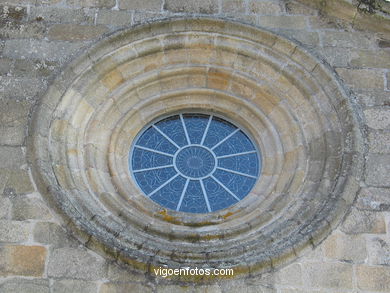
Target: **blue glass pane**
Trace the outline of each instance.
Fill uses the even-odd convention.
[[[230,194],[220,185],[213,179],[212,178],[208,178],[203,180],[205,189],[206,191],[211,208],[212,211],[215,211],[226,208],[236,203],[238,200],[236,199]]]
[[[183,201],[180,208],[180,211],[186,212],[197,213],[207,213],[208,211],[200,183],[198,180],[191,180],[188,185]]]
[[[145,131],[137,141],[137,145],[141,146],[160,151],[166,153],[173,154],[176,152],[177,148],[165,138],[155,129],[152,126]]]
[[[174,210],[176,210],[180,197],[185,185],[186,179],[180,176],[178,176],[169,183],[162,188],[151,196],[150,198],[161,205],[167,208]]]
[[[149,194],[159,187],[168,180],[175,175],[176,175],[176,171],[173,167],[170,167],[166,168],[134,173],[135,178],[143,192],[147,195]]]
[[[212,120],[205,138],[204,145],[211,148],[222,140],[234,131],[236,128],[235,126],[228,122],[219,118],[214,117]]]
[[[249,139],[242,131],[238,131],[221,144],[214,149],[216,155],[219,156],[232,154],[237,153],[250,151],[255,150],[255,148]]]
[[[145,169],[148,168],[168,165],[172,165],[173,163],[173,157],[167,156],[153,152],[140,149],[135,147],[133,152],[132,161],[133,170]]]
[[[170,117],[162,120],[162,121],[156,123],[155,125],[178,145],[181,146],[187,145],[187,141],[180,117],[177,115]]]
[[[204,133],[206,129],[209,119],[210,115],[198,114],[184,114],[183,116],[187,130],[190,140],[192,144],[200,144]]]
[[[247,174],[254,176],[257,176],[259,171],[259,161],[258,157],[256,153],[251,153],[251,154],[232,156],[233,157],[222,158],[218,159],[218,166],[223,168],[232,170]]]
[[[132,156],[129,162],[136,182],[144,193],[161,206],[169,209],[192,213],[205,213],[224,209],[234,204],[246,196],[253,187],[259,175],[261,167],[260,156],[254,145],[245,133],[229,122],[217,117],[204,114],[186,113],[165,118],[155,123],[143,132],[133,146]]]
[[[244,198],[251,190],[253,187],[257,179],[249,177],[240,175],[217,169],[215,173],[214,174],[215,177],[240,199]]]

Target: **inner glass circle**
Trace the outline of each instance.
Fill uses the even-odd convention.
[[[196,113],[183,113],[165,118],[151,124],[137,136],[130,152],[129,161],[130,170],[137,184],[146,196],[165,208],[188,213],[208,213],[227,208],[235,204],[249,194],[258,179],[261,167],[261,163],[259,151],[243,130],[222,118],[212,115]]]
[[[188,178],[193,179],[204,177],[211,174],[214,168],[216,163],[213,154],[208,150],[202,147],[194,145],[196,146],[192,146],[186,147],[180,150],[174,160],[174,164],[181,175]]]

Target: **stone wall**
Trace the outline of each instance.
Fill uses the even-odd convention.
[[[307,5],[305,1],[207,0],[196,1],[166,0],[129,1],[121,0],[0,0],[0,234],[0,292],[273,292],[277,293],[310,292],[326,293],[354,292],[369,293],[390,291],[390,81],[390,37],[388,28],[389,20],[385,12],[378,12],[376,18],[358,11],[352,1],[347,1],[337,10],[333,1],[327,1],[329,10]],[[243,22],[271,31],[294,41],[313,55],[329,64],[340,79],[356,106],[355,111],[365,137],[365,158],[364,179],[359,182],[359,192],[348,215],[326,240],[294,261],[260,275],[213,282],[185,283],[170,282],[120,266],[99,253],[100,245],[86,235],[71,235],[71,223],[60,216],[61,212],[37,190],[27,159],[27,143],[30,138],[32,113],[50,85],[63,68],[97,41],[118,29],[161,18],[186,16],[193,13]],[[368,17],[375,25],[365,26],[362,20]]]

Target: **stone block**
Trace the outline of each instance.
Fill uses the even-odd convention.
[[[104,283],[106,284],[102,284],[100,288],[99,293],[120,293],[124,292],[141,293],[151,293],[153,292],[151,288],[142,284],[134,283]]]
[[[13,275],[30,276],[39,277],[43,275],[44,271],[47,252],[45,247],[39,246],[23,246],[8,245],[0,247],[0,276],[9,276]]]
[[[32,38],[38,39],[42,39],[44,36],[46,30],[46,26],[42,23],[37,22],[34,22],[30,23],[8,23],[4,26],[0,26],[0,37],[6,39]]]
[[[319,262],[317,263],[306,263],[302,265],[303,269],[306,274],[304,277],[304,281],[306,285],[313,287],[326,288],[334,288],[338,290],[347,289],[353,289],[352,278],[352,265],[348,264],[340,263],[333,263]]]
[[[97,24],[100,24],[114,26],[119,26],[130,25],[132,22],[132,13],[128,11],[123,11],[103,10],[99,10],[97,17]]]
[[[373,153],[380,153],[384,154],[386,153],[390,153],[390,133],[386,131],[369,131],[368,135],[369,147],[369,151]]]
[[[316,15],[318,14],[317,10],[313,9],[312,9],[306,5],[300,3],[292,0],[288,0],[286,1],[285,2],[285,9],[288,14],[308,15]]]
[[[241,13],[245,13],[246,11],[246,1],[244,0],[225,0],[223,1],[222,2],[222,13],[231,14]]]
[[[367,246],[369,254],[368,261],[369,265],[385,265],[390,266],[390,238],[386,237],[378,236],[374,236],[372,237],[368,237],[367,240]]]
[[[365,107],[384,106],[389,106],[390,102],[389,93],[385,91],[381,90],[358,90],[360,91],[356,91],[356,96],[358,101],[361,105]]]
[[[49,39],[54,40],[75,41],[95,39],[99,37],[107,31],[107,27],[99,25],[97,26],[86,25],[66,24],[56,24],[49,29],[48,34]]]
[[[23,152],[21,147],[1,146],[0,147],[0,156],[1,168],[6,168],[19,169],[22,165],[26,163],[25,156]]]
[[[162,7],[162,1],[160,0],[150,0],[146,1],[138,0],[120,0],[119,3],[119,7],[120,9],[139,10],[144,10],[156,12],[160,12]]]
[[[305,29],[306,27],[306,20],[304,16],[290,15],[292,16],[259,16],[258,21],[258,25],[269,28],[296,29],[294,30]]]
[[[50,211],[46,205],[42,200],[37,198],[18,197],[13,200],[12,219],[23,221],[24,220],[34,219],[38,220],[50,220],[52,217]]]
[[[14,59],[14,66],[12,72],[13,76],[23,77],[38,78],[45,78],[50,76],[56,73],[59,68],[60,67],[58,63],[44,60],[38,60],[18,59]]]
[[[383,211],[390,211],[390,190],[382,188],[363,188],[359,193],[356,204],[357,208],[362,210]]]
[[[372,108],[364,110],[364,112],[366,123],[370,128],[377,129],[390,129],[390,109],[382,108],[377,108],[379,107],[375,108]]]
[[[377,186],[386,187],[390,186],[390,154],[370,154],[367,156],[366,175],[366,183],[371,186]]]
[[[362,290],[372,291],[385,292],[390,292],[390,267],[376,267],[365,265],[361,265],[356,268],[357,284],[358,288]]]
[[[158,287],[158,293],[191,293],[193,292],[193,288],[192,286],[188,286],[182,285],[184,286],[172,285],[161,285],[159,286]]]
[[[16,278],[14,279],[10,279],[5,281],[4,283],[0,284],[0,292],[5,293],[48,293],[50,292],[49,285],[49,280],[45,279],[33,279],[29,280],[29,279]]]
[[[153,12],[143,11],[134,11],[133,16],[133,24],[145,23],[151,19],[157,19],[166,18],[168,14],[164,13]]]
[[[92,10],[74,9],[70,9],[57,7],[47,6],[31,6],[29,16],[29,20],[32,21],[36,20],[37,21],[47,22],[54,23],[61,23],[66,24],[64,23],[85,24],[94,24],[94,20],[95,16]],[[82,2],[87,2],[85,1],[79,1]]]
[[[22,194],[30,193],[34,191],[34,187],[32,184],[28,171],[21,169],[19,170],[7,170],[8,182],[7,180],[6,188],[12,189],[15,193],[19,195]]]
[[[122,267],[117,264],[111,262],[108,266],[108,279],[112,282],[124,282],[122,283],[129,282],[145,282],[147,279],[145,275],[139,272],[132,271],[127,267]]]
[[[42,79],[25,77],[16,77],[18,78],[8,76],[0,78],[0,91],[3,95],[3,98],[8,99],[14,99],[26,101],[30,102],[34,100],[38,95],[42,94],[46,89],[46,84]],[[18,39],[14,41],[19,41]]]
[[[218,6],[218,1],[216,0],[202,0],[196,1],[176,0],[165,0],[164,9],[173,12],[179,13],[186,12],[190,13],[213,14],[217,13],[219,9]]]
[[[299,264],[291,264],[280,270],[276,275],[276,280],[277,284],[281,284],[293,286],[301,286],[302,284],[302,274],[301,265]]]
[[[281,7],[278,2],[268,1],[260,1],[253,0],[249,1],[248,6],[249,13],[251,13],[259,15],[276,15],[281,13],[282,11]]]
[[[111,8],[115,6],[116,4],[116,0],[68,0],[65,2],[69,5],[79,7],[90,7],[107,8]]]
[[[15,146],[23,144],[25,138],[28,120],[28,115],[31,105],[25,101],[21,101],[6,99],[8,100],[0,100],[0,144],[11,145]]]
[[[364,237],[359,235],[348,235],[339,233],[335,233],[326,239],[326,241],[322,244],[324,252],[324,256],[328,258],[343,261],[349,261],[355,263],[363,263],[367,256],[366,247],[366,243]]]
[[[380,50],[382,51],[362,50],[356,50],[355,53],[356,57],[350,59],[350,66],[352,67],[363,68],[390,68],[390,51]]]
[[[0,220],[0,242],[21,242],[28,241],[30,233],[30,225],[27,223],[19,221]]]
[[[33,232],[34,241],[40,243],[50,245],[54,247],[74,247],[78,246],[79,242],[66,232],[62,227],[54,223],[38,222],[40,223],[36,223]]]
[[[379,213],[368,211],[364,211],[353,208],[351,212],[346,219],[342,225],[341,230],[348,234],[373,233],[386,233],[385,221],[383,215]]]
[[[322,49],[321,48],[320,52],[326,61],[331,65],[335,67],[349,67],[351,59],[353,58],[357,58],[358,54],[349,48],[330,47],[326,47]]]
[[[354,69],[338,68],[336,70],[339,75],[344,82],[355,89],[379,89],[384,90],[384,78],[382,70],[370,69]]]
[[[96,293],[97,291],[97,284],[93,282],[89,282],[78,280],[69,280],[65,279],[63,280],[55,280],[53,284],[51,293]]]
[[[12,205],[10,199],[7,198],[0,195],[0,219],[6,219],[10,218],[10,216]],[[0,189],[0,194],[2,193],[2,189]]]
[[[82,249],[70,248],[57,248],[59,249],[54,249],[50,256],[48,266],[48,276],[56,278],[71,278],[89,280],[98,280],[106,276],[106,266],[105,262],[102,258],[92,254],[87,251]]]
[[[375,45],[375,41],[372,36],[366,35],[360,32],[355,32],[333,31],[323,31],[321,34],[322,45],[326,47],[327,46],[332,46],[340,48],[344,47],[347,48],[356,48],[367,49]]]
[[[5,24],[11,22],[20,22],[26,18],[27,16],[27,9],[26,7],[16,6],[0,5],[0,22],[1,24]],[[0,4],[3,4],[4,1],[0,1]]]
[[[297,41],[307,46],[312,47],[317,47],[319,44],[319,36],[317,32],[312,32],[301,30],[278,29],[278,32],[286,37]]]
[[[7,40],[4,47],[4,56],[15,58],[20,58],[20,56],[24,56],[26,58],[31,58],[42,59],[50,61],[57,61],[61,63],[70,58],[81,48],[87,44],[80,42],[73,42],[71,43],[63,41],[51,41],[29,40],[19,39],[17,40]],[[33,82],[26,80],[18,86],[22,86],[21,87]]]

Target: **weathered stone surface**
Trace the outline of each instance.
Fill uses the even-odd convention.
[[[360,68],[389,68],[390,66],[390,52],[384,51],[359,50],[356,50],[355,53],[356,57],[351,58],[350,63],[349,61],[350,66]]]
[[[151,293],[152,289],[149,287],[141,284],[133,283],[104,283],[106,284],[102,284],[100,288],[99,293],[120,293],[125,292],[144,293]]]
[[[366,184],[373,186],[390,186],[390,154],[369,154],[367,159],[366,180]]]
[[[218,2],[215,0],[205,0],[193,1],[189,2],[184,0],[166,0],[164,5],[164,9],[173,12],[182,12],[195,13],[210,14],[214,14],[218,12]]]
[[[384,86],[383,72],[381,70],[369,69],[351,69],[339,68],[335,71],[337,71],[341,78],[346,84],[358,89],[379,89],[383,90]]]
[[[49,285],[49,280],[45,279],[31,279],[31,280],[19,278],[14,278],[16,279],[10,279],[5,281],[4,283],[0,284],[0,292],[5,293],[48,293],[50,292]]]
[[[103,26],[78,25],[75,24],[57,24],[50,28],[48,33],[49,39],[55,40],[76,41],[94,39],[99,37],[107,31],[107,27]]]
[[[293,0],[288,0],[286,1],[285,2],[285,8],[286,12],[290,14],[309,15],[317,15],[318,13],[318,11],[309,7],[305,5],[300,3]]]
[[[303,264],[304,271],[306,272],[304,279],[305,284],[307,284],[312,287],[327,288],[337,288],[338,290],[347,289],[353,289],[352,278],[352,265],[348,264],[338,263],[329,263],[323,262],[321,263],[307,263]]]
[[[366,120],[366,124],[371,128],[376,129],[390,129],[390,110],[385,108],[369,108],[371,109],[366,109],[364,112]]]
[[[43,275],[44,271],[47,252],[45,247],[37,246],[19,246],[7,245],[5,246],[0,246],[0,276],[20,275],[25,276],[32,276],[39,277]]]
[[[380,213],[359,210],[354,208],[348,216],[342,225],[341,230],[348,234],[371,233],[386,233],[385,221],[383,215]]]
[[[20,101],[12,100],[6,99],[8,100],[0,100],[0,144],[9,145],[21,145],[24,143],[26,128],[27,130],[28,113],[30,109],[30,105],[24,101]]]
[[[34,191],[34,187],[32,184],[29,174],[27,170],[19,169],[21,170],[7,170],[7,178],[6,188],[12,189],[16,194],[23,194],[30,193]]]
[[[36,223],[33,232],[34,241],[39,243],[51,245],[54,247],[75,247],[79,245],[78,241],[74,239],[68,234],[66,232],[62,227],[54,223],[48,223],[43,222],[39,223]]]
[[[351,48],[358,48],[367,49],[371,47],[375,44],[375,40],[369,35],[365,35],[361,33],[354,32],[332,31],[323,31],[321,34],[322,46],[334,46],[340,48],[344,47]]]
[[[93,282],[89,282],[78,280],[69,280],[65,279],[63,280],[58,280],[53,283],[51,293],[96,293],[97,291],[97,284]]]
[[[1,196],[2,192],[2,190],[0,187],[0,219],[6,219],[10,218],[10,216],[12,205],[10,199],[7,198],[3,196]]]
[[[193,287],[191,286],[186,286],[168,285],[162,285],[158,287],[158,293],[188,293],[193,292]]]
[[[363,188],[359,193],[357,200],[356,207],[359,209],[365,210],[382,211],[390,211],[390,190],[383,188]]]
[[[284,268],[279,271],[276,275],[276,282],[279,284],[285,284],[297,286],[301,286],[302,284],[302,272],[301,265],[299,264],[291,264]]]
[[[337,233],[327,238],[323,245],[324,252],[324,256],[331,259],[335,259],[343,261],[350,261],[354,263],[363,263],[367,256],[366,246],[366,242],[364,237],[359,235],[348,235]]]
[[[1,146],[0,147],[0,156],[1,168],[8,168],[19,169],[22,165],[26,163],[25,157],[21,147]]]
[[[63,62],[70,57],[75,53],[82,47],[86,45],[82,42],[73,42],[71,43],[63,41],[51,41],[26,40],[20,39],[22,40],[10,40],[6,41],[4,49],[4,55],[8,57],[15,58],[22,56],[26,58],[31,58],[44,59],[50,61],[54,61]],[[24,86],[29,83],[27,80],[19,86]]]
[[[152,0],[148,1],[136,0],[123,0],[119,1],[119,8],[121,9],[140,10],[157,11],[156,12],[161,10],[162,5],[162,1],[160,0]]]
[[[101,10],[98,12],[97,19],[97,24],[101,24],[108,25],[117,26],[130,25],[132,22],[132,13],[128,11],[121,11],[105,10]]]
[[[129,270],[129,268],[120,266],[119,265],[114,263],[110,263],[108,266],[108,279],[113,282],[122,282],[124,283],[129,282],[127,283],[134,282],[145,282],[147,278],[146,278],[145,274],[143,274],[139,272]]]
[[[301,16],[297,16],[293,15],[295,16],[260,16],[258,20],[258,24],[261,26],[271,28],[297,29],[302,29],[306,28],[306,21],[305,17]]]
[[[97,7],[101,8],[103,7],[107,8],[111,8],[115,6],[116,5],[116,1],[114,0],[68,0],[65,2],[69,5],[73,5],[79,7]]]
[[[232,14],[237,13],[245,13],[246,11],[246,1],[244,0],[224,0],[226,1],[222,1],[222,13]]]
[[[357,282],[358,288],[363,290],[367,290],[383,292],[390,292],[390,267],[379,267],[381,266],[376,267],[364,265],[356,267]]]
[[[48,220],[52,218],[50,211],[46,205],[41,199],[35,198],[22,197],[18,197],[13,200],[12,218],[19,221],[31,219]]]
[[[260,15],[276,15],[282,12],[282,10],[280,4],[275,2],[269,1],[255,1],[251,0],[248,4],[249,8],[249,13],[252,13]]]
[[[69,9],[43,5],[45,6],[31,6],[29,16],[30,21],[38,21],[54,23],[64,23],[87,24],[94,24],[94,13],[90,13],[94,11],[79,9]]]
[[[44,81],[40,78],[20,77],[16,77],[18,78],[12,77],[7,76],[5,77],[0,77],[0,91],[2,91],[4,99],[12,99],[30,101],[34,100],[35,97],[43,93],[46,89],[46,85]],[[17,41],[23,41],[21,40],[14,40]]]
[[[386,153],[390,153],[390,132],[386,131],[370,131],[368,136],[369,144],[369,151],[373,153],[381,153],[385,154]]]
[[[359,103],[364,107],[387,106],[390,106],[390,98],[388,93],[383,91],[377,90],[360,90],[356,92],[356,95]]]
[[[30,231],[30,225],[31,224],[19,221],[0,220],[0,242],[23,242],[28,240],[29,239]]]
[[[60,248],[58,249],[54,249],[50,256],[48,266],[48,274],[50,277],[63,278],[69,278],[91,280],[97,280],[106,277],[106,265],[103,259],[92,254],[87,251],[82,249],[68,248]]]
[[[371,265],[385,265],[390,266],[390,239],[387,237],[377,236],[367,237],[367,244],[369,255],[368,259],[368,263]]]

